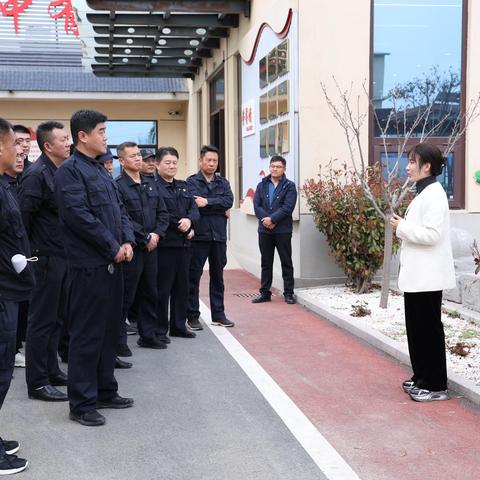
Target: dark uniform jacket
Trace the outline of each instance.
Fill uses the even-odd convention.
[[[22,221],[21,214],[14,196],[9,181],[5,176],[1,175],[0,178],[0,300],[17,302],[28,300],[35,283],[33,269],[30,262],[26,267],[19,275],[14,269],[11,262],[11,258],[18,253],[30,258],[30,247],[27,235]]]
[[[293,227],[292,214],[296,204],[297,198],[297,192],[295,184],[284,176],[283,177],[275,192],[275,196],[270,205],[269,190],[270,175],[267,175],[257,186],[254,198],[254,206],[255,214],[259,220],[266,217],[270,217],[272,221],[277,226],[273,229],[269,229],[265,227],[259,221],[258,233],[279,234],[292,233]]]
[[[54,192],[54,176],[58,167],[43,153],[34,164],[24,173],[18,192],[18,198],[24,224],[29,237],[33,255],[57,256],[64,257],[65,255],[60,227],[58,209]]]
[[[59,167],[55,175],[55,194],[59,211],[61,229],[68,263],[74,266],[94,267],[108,264],[112,262],[121,245],[127,242],[134,243],[134,236],[132,227],[120,198],[117,185],[102,165],[96,160],[87,156],[75,149],[74,153]]]
[[[199,196],[207,199],[208,203],[205,207],[199,208],[200,215],[200,219],[195,228],[195,232],[194,241],[212,241],[227,242],[227,218],[224,213],[233,206],[233,194],[229,182],[223,177],[216,174],[212,182],[208,182],[200,170],[197,174],[190,176],[187,180],[188,190],[194,196]]]
[[[149,240],[149,233],[157,233],[161,239],[165,238],[166,232],[169,225],[169,215],[164,202],[163,198],[160,194],[153,177],[141,175],[141,183],[135,182],[125,171],[115,180],[119,188],[121,198],[131,222],[134,232],[136,245],[141,248],[145,248]]]
[[[178,223],[181,218],[189,218],[192,223],[192,228],[195,229],[200,217],[198,209],[192,195],[188,191],[186,182],[174,179],[173,182],[168,182],[159,176],[156,184],[159,191],[165,202],[169,215],[169,225],[164,239],[159,242],[158,247],[177,247],[190,246],[190,241],[186,237],[188,232],[183,233],[178,230]]]

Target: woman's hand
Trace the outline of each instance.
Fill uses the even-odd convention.
[[[392,214],[391,218],[390,219],[390,225],[394,228],[392,229],[396,230],[399,224],[399,223],[404,219],[396,214]]]

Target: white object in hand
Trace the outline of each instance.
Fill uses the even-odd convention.
[[[36,257],[32,257],[27,259],[24,255],[20,254],[16,254],[11,258],[11,262],[14,269],[18,274],[22,272],[25,268],[27,266],[27,262],[30,261],[36,261],[39,259]]]

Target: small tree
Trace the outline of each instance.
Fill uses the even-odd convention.
[[[368,180],[368,158],[361,140],[362,131],[368,118],[368,111],[361,111],[361,95],[352,96],[353,83],[348,90],[342,90],[334,77],[338,98],[335,102],[329,94],[325,85],[320,85],[331,113],[342,129],[347,143],[351,164],[364,194],[384,223],[383,260],[383,274],[380,307],[387,308],[391,271],[391,261],[393,250],[393,231],[389,221],[393,214],[398,212],[411,188],[407,180],[401,183],[399,177],[400,162],[407,150],[407,145],[410,139],[415,138],[420,143],[428,140],[448,123],[450,132],[443,154],[448,157],[456,143],[464,134],[468,125],[478,116],[478,108],[480,101],[480,94],[471,101],[465,113],[457,113],[452,121],[453,106],[439,117],[436,107],[436,98],[427,87],[428,98],[432,99],[429,104],[422,106],[415,105],[402,95],[402,90],[392,90],[389,95],[392,105],[388,113],[380,118],[375,109],[364,82],[363,93],[367,99],[382,140],[386,164],[379,166],[378,173],[381,179],[381,202],[373,192]],[[392,140],[392,128],[396,134],[397,149],[395,159],[391,162],[389,145]],[[433,111],[436,115],[435,121],[431,121]],[[414,99],[418,100],[418,94],[412,94]],[[411,85],[409,91],[416,93]]]

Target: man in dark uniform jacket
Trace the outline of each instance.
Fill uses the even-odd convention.
[[[67,377],[59,368],[57,354],[59,337],[62,326],[61,313],[67,290],[67,266],[59,222],[58,209],[54,193],[54,176],[57,169],[70,155],[70,138],[62,123],[50,121],[39,125],[36,132],[37,140],[42,154],[24,174],[19,190],[19,203],[25,227],[29,236],[33,254],[39,258],[35,266],[36,283],[29,309],[26,348],[26,376],[29,398],[50,401],[68,401],[67,395],[54,387],[67,385]]]
[[[171,147],[165,147],[158,150],[156,156],[157,169],[159,176],[157,183],[160,193],[164,199],[169,215],[169,225],[164,239],[158,243],[158,303],[157,314],[159,323],[158,338],[165,343],[171,342],[166,333],[176,337],[194,338],[196,334],[187,329],[186,323],[188,292],[188,281],[191,239],[194,235],[194,226],[199,219],[198,209],[192,196],[188,191],[186,182],[174,179],[178,169],[178,160],[179,156],[177,150]],[[170,318],[167,314],[170,300]]]
[[[294,281],[291,242],[293,227],[292,215],[297,199],[297,191],[294,183],[285,177],[286,161],[283,157],[276,155],[270,159],[270,174],[261,181],[257,186],[254,198],[254,205],[255,213],[259,221],[258,229],[261,258],[261,282],[260,295],[253,299],[251,303],[260,303],[272,300],[270,288],[272,283],[274,254],[276,248],[280,257],[284,287],[284,298],[287,305],[296,303],[294,292]]]
[[[20,153],[20,147],[16,146],[12,126],[6,121],[0,118],[0,346],[0,409],[3,404],[11,382],[14,366],[18,303],[28,299],[34,286],[34,278],[33,269],[29,263],[15,270],[11,259],[16,255],[21,255],[23,260],[30,257],[30,248],[27,235],[21,218],[21,214],[9,183],[4,174],[15,162],[17,148]],[[27,465],[27,461],[12,455],[19,450],[18,442],[2,440],[0,444],[0,475],[17,473],[25,469]]]
[[[132,260],[134,238],[133,231],[120,198],[117,185],[96,158],[106,153],[107,147],[105,116],[101,113],[89,110],[80,110],[71,117],[70,128],[75,148],[73,155],[60,166],[55,176],[55,191],[69,270],[69,298],[67,314],[70,324],[68,387],[71,419],[87,426],[103,425],[106,419],[98,412],[97,408],[125,408],[133,405],[133,399],[120,397],[118,393],[118,385],[114,376],[114,368],[122,315],[123,295],[123,275],[119,263]]]
[[[164,238],[169,224],[169,216],[163,200],[158,191],[154,179],[140,174],[142,159],[138,145],[133,142],[125,142],[118,146],[117,151],[123,170],[120,176],[116,180],[122,200],[128,214],[134,230],[136,244],[133,260],[124,266],[125,290],[122,330],[120,337],[120,345],[127,346],[126,320],[128,312],[137,295],[139,309],[138,314],[138,329],[140,337],[137,343],[141,347],[159,349],[167,347],[164,343],[157,339],[156,334],[158,329],[156,312],[157,302],[157,246],[159,241]]]
[[[226,317],[224,309],[224,290],[223,271],[227,261],[226,251],[227,247],[227,212],[233,205],[233,194],[228,180],[216,173],[219,159],[219,152],[216,147],[208,145],[201,148],[199,163],[200,169],[198,173],[189,177],[187,181],[189,192],[193,195],[200,212],[200,219],[196,226],[193,240],[189,279],[190,283],[187,318],[189,327],[193,330],[202,330],[202,326],[199,320],[200,315],[199,306],[199,285],[205,263],[208,257],[210,281],[209,290],[211,315],[213,324],[232,328],[235,324]]]

